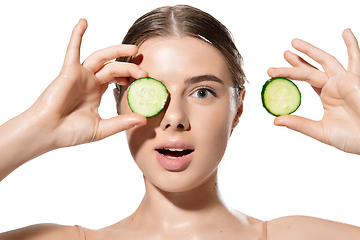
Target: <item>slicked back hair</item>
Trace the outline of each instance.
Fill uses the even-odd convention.
[[[124,44],[130,44],[139,46],[147,40],[154,37],[169,37],[173,36],[186,37],[188,36],[200,39],[209,43],[219,50],[223,55],[226,60],[233,82],[239,101],[241,91],[244,87],[246,79],[242,66],[243,60],[235,45],[230,31],[219,21],[209,14],[199,9],[185,5],[178,5],[174,6],[167,6],[158,8],[145,14],[136,20],[127,33],[122,42]],[[117,59],[117,61],[127,62],[132,59],[129,57],[122,57]],[[120,85],[116,84],[119,91],[120,89]],[[118,99],[118,107],[119,103],[120,99]]]

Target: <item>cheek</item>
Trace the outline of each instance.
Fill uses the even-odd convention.
[[[236,111],[235,106],[235,102],[233,97],[226,96],[219,100],[214,104],[204,107],[193,107],[192,112],[191,124],[194,125],[194,130],[201,129],[200,131],[206,135],[215,137],[220,140],[228,139],[230,135],[231,130],[233,121],[235,118],[235,113]],[[212,138],[208,140],[213,140]]]
[[[142,127],[137,127],[126,131],[127,142],[128,142],[130,152],[135,160],[137,159],[138,154],[147,156],[150,152],[146,152],[150,149],[152,149],[151,146],[147,146],[147,144],[151,142],[150,140],[154,139],[156,136],[155,128],[150,126],[149,122],[148,124]],[[146,151],[142,154],[141,151],[142,151]]]
[[[142,127],[131,128],[131,129],[125,131],[129,149],[134,159],[137,156],[141,148],[148,139],[151,139],[155,137],[155,133],[153,128],[151,132],[148,127],[150,125],[148,120],[148,124]],[[127,114],[132,112],[128,104],[126,94],[126,90],[122,96],[120,104],[120,114]]]
[[[224,153],[229,139],[231,134],[232,125],[235,115],[232,110],[228,111],[230,110],[229,104],[220,104],[215,109],[215,107],[200,109],[194,112],[191,122],[194,138],[197,142],[197,146],[201,147],[201,151],[207,159],[213,159],[210,161],[217,165],[220,161]]]
[[[196,114],[201,116],[193,118],[195,119],[192,122],[192,128],[197,137],[201,138],[203,142],[207,142],[211,143],[215,142],[219,143],[224,142],[226,143],[230,135],[231,126],[230,121],[230,117],[228,112],[221,112],[211,113],[207,113],[201,114],[201,111]]]

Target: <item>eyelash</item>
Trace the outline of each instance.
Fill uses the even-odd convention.
[[[218,97],[218,95],[212,87],[208,86],[200,86],[202,87],[198,87],[191,95],[193,95],[198,92],[201,91],[205,91],[211,94],[212,96],[217,97]]]

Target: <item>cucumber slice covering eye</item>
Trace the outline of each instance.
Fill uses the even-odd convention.
[[[262,95],[262,103],[264,108],[271,114],[275,116],[278,116],[290,114],[296,111],[299,107],[301,103],[301,94],[298,88],[291,80],[284,78],[273,78],[267,81],[266,81],[262,88],[261,97]]]
[[[138,113],[146,117],[152,117],[160,113],[165,106],[168,98],[168,92],[165,86],[159,81],[155,79],[151,78],[140,78],[131,83],[127,91],[127,97],[128,103],[130,108],[133,112]]]

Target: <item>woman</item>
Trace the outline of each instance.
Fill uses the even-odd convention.
[[[245,79],[241,66],[241,59],[225,27],[204,12],[187,6],[177,6],[157,9],[139,19],[128,32],[123,42],[136,45],[123,45],[111,47],[94,53],[81,64],[79,63],[81,39],[88,25],[82,18],[73,30],[62,70],[59,75],[28,110],[4,124],[0,129],[1,139],[0,179],[4,178],[11,172],[26,162],[42,154],[55,149],[100,140],[125,129],[132,156],[144,175],[146,193],[138,209],[129,217],[109,227],[99,230],[90,230],[79,227],[42,224],[0,234],[1,239],[212,239],[359,239],[360,229],[356,227],[308,217],[286,217],[266,222],[247,216],[228,207],[222,202],[217,183],[217,167],[225,151],[227,143],[241,116],[245,91],[243,86]],[[286,51],[285,58],[294,68],[269,69],[269,76],[274,77],[280,76],[309,82],[319,95],[324,107],[324,118],[318,122],[294,116],[283,116],[275,119],[275,124],[293,129],[347,152],[360,154],[359,142],[360,52],[357,42],[350,30],[344,30],[344,39],[348,48],[349,66],[347,72],[332,56],[301,40],[293,40],[293,46],[321,64],[326,72],[319,71],[293,53]],[[166,107],[159,115],[147,119],[130,111],[126,99],[127,86],[135,79],[150,76],[163,82],[169,91],[170,99]],[[114,90],[119,115],[110,119],[101,119],[97,111],[101,97],[111,82],[116,82],[119,86]],[[108,62],[116,58],[122,62]]]

